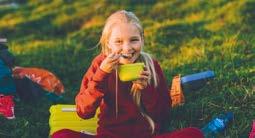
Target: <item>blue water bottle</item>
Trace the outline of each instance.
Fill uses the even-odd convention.
[[[224,131],[229,122],[231,122],[233,119],[233,114],[232,112],[228,112],[228,113],[220,115],[215,118],[211,121],[204,127],[202,129],[203,135],[204,133],[205,138],[214,138],[217,133],[218,135],[218,133],[223,131],[223,129]]]

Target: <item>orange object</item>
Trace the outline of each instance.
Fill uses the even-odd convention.
[[[15,67],[13,70],[13,77],[19,79],[26,77],[30,79],[34,82],[38,84],[45,90],[49,92],[53,92],[59,95],[63,93],[64,93],[64,87],[61,81],[52,73],[47,70],[38,68],[19,67]]]
[[[185,100],[183,92],[181,86],[181,79],[180,75],[178,75],[174,77],[172,81],[171,89],[169,90],[169,94],[171,98],[172,101],[171,106],[174,107],[184,104]]]

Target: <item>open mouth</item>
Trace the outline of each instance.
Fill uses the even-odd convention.
[[[126,59],[129,59],[133,57],[134,53],[130,53],[126,54],[121,54],[121,58],[122,57]]]

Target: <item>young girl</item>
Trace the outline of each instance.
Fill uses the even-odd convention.
[[[151,56],[143,51],[144,39],[143,29],[138,18],[133,13],[122,10],[114,13],[108,18],[104,27],[100,41],[102,48],[102,52],[93,61],[87,72],[83,78],[80,91],[76,98],[76,102],[77,112],[80,117],[86,119],[93,117],[98,107],[100,108],[99,121],[99,126],[97,129],[97,135],[93,136],[86,134],[66,129],[55,132],[52,137],[57,138],[87,138],[91,137],[106,138],[191,138],[200,138],[204,136],[199,129],[193,128],[188,128],[173,132],[166,132],[170,119],[170,104],[171,102],[168,93],[168,87],[165,78],[158,62],[150,57]],[[123,82],[118,79],[118,74],[116,68],[121,64],[126,64],[135,63],[138,62],[143,62],[145,65],[144,71],[141,72],[140,76],[137,80],[128,82]]]

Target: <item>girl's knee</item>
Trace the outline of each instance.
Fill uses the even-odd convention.
[[[189,127],[191,128],[186,128],[179,130],[175,130],[177,131],[167,133],[153,137],[156,138],[204,138],[204,136],[201,130],[197,128]]]
[[[201,130],[197,128],[191,127],[187,128],[185,128],[181,130],[180,131],[185,135],[190,136],[190,138],[192,137],[193,138],[193,137],[196,138],[203,138],[204,136]]]

